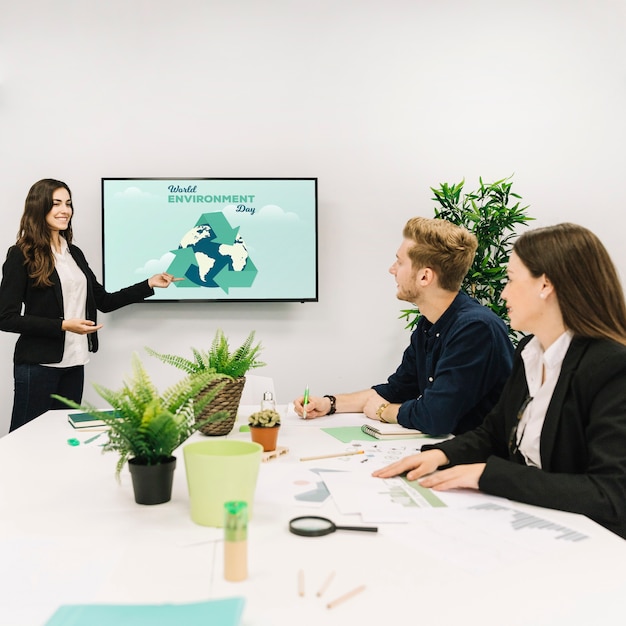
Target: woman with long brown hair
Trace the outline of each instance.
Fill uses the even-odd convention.
[[[586,515],[626,539],[626,305],[617,272],[604,246],[594,234],[581,226],[566,223],[525,232],[516,242],[508,266],[508,283],[503,292],[512,327],[532,334],[521,341],[516,352],[512,372],[499,401],[480,427],[436,446],[425,446],[420,454],[412,455],[373,473],[375,477],[388,477],[407,472],[408,479],[420,479],[420,485],[438,490],[469,488],[527,503]]]
[[[50,398],[53,393],[67,397],[77,402],[81,402],[84,382],[84,367],[90,353],[98,350],[97,331],[103,327],[97,323],[96,311],[110,312],[153,295],[155,287],[168,287],[176,278],[166,273],[157,274],[148,279],[114,293],[107,293],[89,267],[81,250],[73,244],[72,217],[74,212],[70,189],[65,183],[52,179],[43,179],[34,184],[27,195],[16,244],[8,249],[0,286],[0,330],[19,333],[14,352],[14,402],[10,430],[14,430],[52,408],[66,408]]]

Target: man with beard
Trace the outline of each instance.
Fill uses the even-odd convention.
[[[399,366],[386,382],[362,391],[318,397],[298,398],[294,401],[295,412],[308,419],[340,412],[363,413],[370,419],[388,423],[394,423],[432,435],[449,433],[458,434],[470,430],[479,425],[498,399],[511,369],[513,350],[504,322],[490,310],[459,289],[472,263],[477,249],[477,238],[464,228],[444,220],[415,217],[408,221],[403,231],[404,239],[397,252],[395,261],[389,271],[396,278],[398,299],[412,303],[418,307],[421,316]]]

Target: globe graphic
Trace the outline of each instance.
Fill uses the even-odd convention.
[[[182,239],[179,248],[192,248],[198,265],[191,265],[186,273],[186,278],[198,285],[206,287],[219,287],[214,278],[225,267],[232,269],[232,258],[219,252],[222,244],[212,241],[212,231],[208,225],[200,225],[187,232]],[[243,241],[239,242],[243,245]]]
[[[249,288],[257,275],[257,270],[250,258],[244,240],[238,233],[239,227],[232,228],[222,213],[203,214],[194,227],[182,236],[178,249],[172,251],[175,257],[168,271],[176,276],[184,276],[185,281],[175,283],[177,288],[201,287],[208,288],[219,288],[227,293],[231,287]]]

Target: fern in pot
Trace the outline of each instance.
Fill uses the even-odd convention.
[[[223,377],[219,380],[211,380],[199,393],[199,398],[211,393],[216,384],[220,384],[220,390],[206,406],[203,413],[197,418],[203,420],[207,415],[221,410],[228,415],[219,422],[211,422],[199,427],[200,432],[209,436],[219,436],[228,434],[233,429],[245,381],[245,375],[249,370],[267,365],[258,359],[263,347],[260,342],[255,343],[255,332],[251,331],[240,347],[232,349],[227,338],[222,330],[218,328],[208,350],[191,347],[192,359],[177,355],[160,353],[150,348],[146,348],[148,354],[192,376],[203,372],[210,371]]]
[[[133,354],[132,366],[133,373],[120,390],[113,390],[94,383],[95,390],[114,410],[114,414],[108,414],[87,403],[80,404],[58,395],[52,396],[69,406],[88,413],[104,421],[108,428],[108,440],[103,447],[104,452],[116,452],[119,456],[116,468],[116,476],[119,481],[122,468],[128,461],[136,502],[142,504],[159,504],[170,500],[176,459],[172,453],[197,430],[211,423],[218,423],[226,417],[223,412],[213,412],[198,422],[198,417],[220,391],[223,377],[210,370],[187,376],[160,393],[151,380],[138,356]],[[202,397],[198,396],[199,391],[213,382],[212,391]]]

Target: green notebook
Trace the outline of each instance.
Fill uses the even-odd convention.
[[[74,413],[68,413],[68,422],[76,429],[102,426],[106,426],[105,422],[90,413],[78,412]],[[97,414],[103,414],[112,416],[116,416],[116,411],[113,409],[107,410],[98,411]]]

